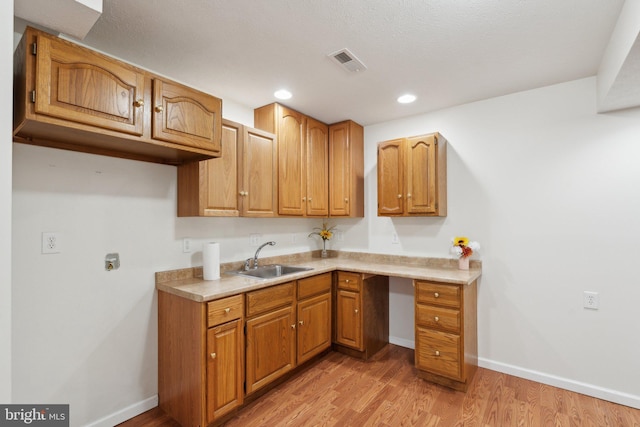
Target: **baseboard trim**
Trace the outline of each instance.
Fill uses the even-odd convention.
[[[415,349],[415,341],[397,337],[389,336],[389,343],[403,347],[413,349]]]
[[[86,425],[88,427],[111,427],[128,420],[149,410],[158,406],[158,395],[154,395],[154,396],[139,402],[133,404],[123,409]]]
[[[640,409],[640,396],[626,393],[578,381],[516,366],[483,358],[478,358],[478,366],[484,368],[549,385],[601,399],[638,409]]]

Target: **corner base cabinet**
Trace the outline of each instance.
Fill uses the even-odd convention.
[[[468,285],[464,285],[424,281],[415,281],[415,365],[418,370],[418,376],[435,383],[461,391],[466,391],[477,368],[477,298],[476,281]]]

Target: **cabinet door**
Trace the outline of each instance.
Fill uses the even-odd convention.
[[[35,112],[41,114],[83,124],[140,136],[143,132],[143,111],[145,82],[144,75],[136,69],[83,48],[70,46],[57,39],[39,34],[37,41],[36,92]]]
[[[221,145],[222,120],[221,115],[222,106],[220,99],[188,87],[154,78],[153,85],[153,115],[152,138],[160,140],[220,153]]]
[[[324,294],[298,302],[297,316],[298,324],[297,359],[300,364],[325,350],[331,346],[331,293]]]
[[[202,194],[194,195],[193,199],[198,200],[201,205],[201,215],[208,216],[239,216],[239,206],[237,169],[240,144],[242,140],[243,127],[236,123],[225,121],[222,127],[222,157],[200,162],[201,176],[199,182],[192,182],[188,191],[198,191]],[[188,164],[178,168],[189,168]]]
[[[410,214],[428,214],[436,212],[436,193],[437,189],[436,176],[436,140],[434,134],[408,138],[407,142],[406,179],[406,211]]]
[[[246,325],[246,390],[247,394],[251,393],[268,384],[295,367],[295,335],[296,331],[295,314],[292,305],[278,310],[247,320]]]
[[[240,181],[241,215],[248,217],[273,217],[277,215],[277,140],[274,134],[250,128],[245,128],[244,135],[244,141],[240,156],[241,164],[239,177]]]
[[[356,349],[362,350],[362,326],[361,295],[359,292],[355,292],[338,289],[336,297],[336,342]]]
[[[382,143],[378,147],[378,215],[400,215],[404,213],[404,205],[403,201],[404,187],[404,152],[403,148],[404,142],[403,138]]]
[[[306,182],[303,168],[305,157],[306,117],[300,113],[279,105],[276,111],[278,115],[278,212],[282,215],[292,215],[303,216],[305,211],[305,203],[302,199],[306,197]]]
[[[307,140],[306,161],[305,166],[307,183],[306,194],[306,216],[320,216],[325,217],[329,215],[328,200],[328,175],[329,171],[328,164],[328,126],[312,118],[307,118]]]
[[[207,418],[209,422],[222,416],[243,403],[243,381],[244,339],[242,331],[242,320],[237,320],[220,326],[208,329],[207,336],[207,394],[206,398],[207,406]]]

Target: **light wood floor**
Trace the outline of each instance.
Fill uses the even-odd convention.
[[[231,427],[297,426],[466,426],[513,426],[640,427],[640,410],[635,409],[489,370],[479,368],[466,394],[431,384],[416,377],[413,361],[413,350],[392,345],[388,345],[371,359],[365,362],[334,352],[330,353],[305,371],[274,389],[240,411],[224,426]],[[157,408],[123,423],[121,427],[153,426],[158,427],[178,427],[176,423]]]

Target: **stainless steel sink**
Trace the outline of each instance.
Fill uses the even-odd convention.
[[[274,278],[290,274],[298,273],[299,272],[312,270],[314,268],[292,266],[277,264],[260,266],[254,269],[231,271],[228,273],[239,275],[254,277],[264,279]]]

